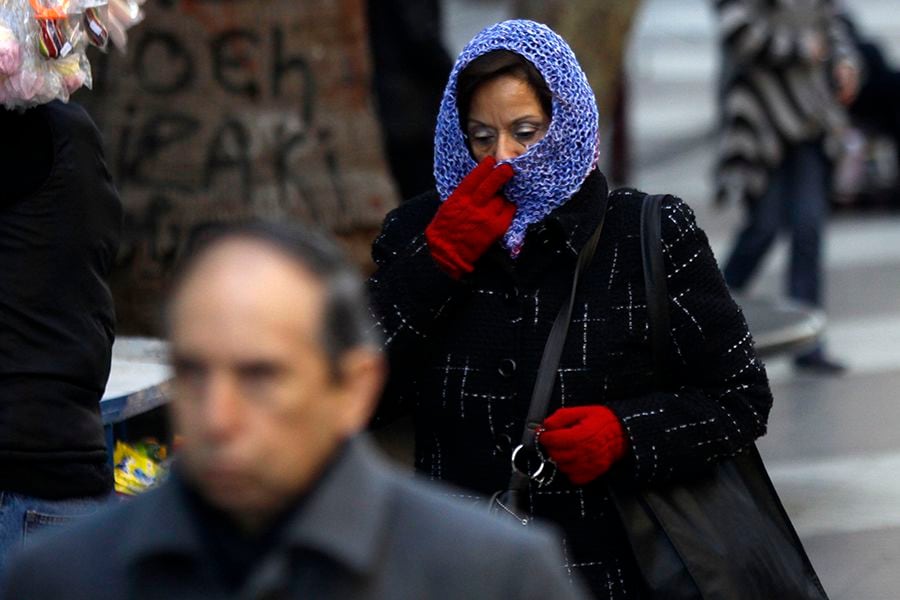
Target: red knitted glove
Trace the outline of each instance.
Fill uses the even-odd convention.
[[[625,455],[627,445],[624,429],[616,416],[607,407],[598,405],[589,405],[567,408],[560,408],[544,420],[543,425],[544,430],[540,435],[539,440],[562,472],[566,474],[574,485],[584,485],[606,473],[613,464]]]
[[[511,165],[505,164],[496,167],[495,158],[488,156],[462,180],[457,188],[441,206],[426,229],[425,234],[431,254],[440,267],[451,276],[457,279],[474,269],[474,264],[494,242],[506,232],[515,214],[515,206],[503,198],[498,191],[514,174]]]

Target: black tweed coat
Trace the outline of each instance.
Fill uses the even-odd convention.
[[[430,258],[423,232],[440,204],[435,193],[412,199],[388,215],[372,253],[379,268],[370,281],[374,315],[385,339],[392,372],[379,417],[404,408],[414,412],[416,428],[416,468],[422,475],[469,489],[474,499],[503,488],[509,477],[511,444],[520,437],[538,365],[549,330],[570,287],[576,255],[597,226],[601,196],[609,193],[603,176],[595,170],[572,199],[530,230],[520,256],[513,261],[499,245],[487,252],[470,275],[458,282],[445,275]],[[764,368],[756,357],[744,317],[728,293],[703,231],[697,226],[692,210],[678,198],[667,201],[663,208],[663,244],[668,281],[671,334],[677,369],[677,389],[662,391],[654,388],[639,240],[640,205],[644,194],[628,189],[611,192],[602,237],[580,288],[559,370],[550,411],[562,406],[605,404],[621,419],[629,439],[628,456],[615,469],[643,485],[696,473],[718,458],[733,455],[764,432],[772,400]],[[604,477],[578,488],[559,472],[548,486],[531,490],[530,501],[533,515],[556,522],[565,533],[565,569],[580,573],[599,598],[633,598],[639,593],[636,572],[618,520],[608,500]]]

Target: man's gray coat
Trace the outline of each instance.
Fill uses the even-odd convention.
[[[527,528],[490,517],[486,512],[451,501],[435,490],[387,467],[361,440],[351,442],[328,474],[316,487],[297,516],[286,523],[276,550],[261,559],[238,598],[435,599],[520,599],[551,600],[583,598],[580,588],[569,581],[558,541],[541,528]],[[6,600],[137,600],[229,597],[217,575],[186,504],[182,484],[175,480],[156,490],[51,536],[22,554],[7,574]]]

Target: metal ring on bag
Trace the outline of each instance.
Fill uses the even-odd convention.
[[[517,456],[520,450],[524,448],[524,444],[520,444],[512,451],[511,460],[512,469],[528,477],[533,480],[538,480],[539,477],[543,470],[546,462],[542,460],[537,468],[533,473],[529,473],[527,470],[523,470],[518,467],[516,463]]]

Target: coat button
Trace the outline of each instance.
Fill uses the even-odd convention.
[[[499,364],[498,371],[502,377],[511,377],[515,373],[516,369],[516,362],[512,359],[507,358],[502,360]]]

